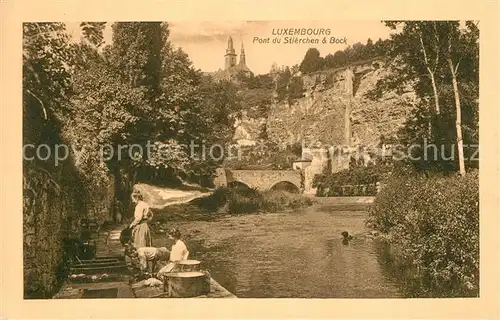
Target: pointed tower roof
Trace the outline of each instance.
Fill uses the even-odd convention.
[[[247,72],[251,72],[251,71],[246,64],[246,59],[244,47],[243,41],[241,45],[241,49],[240,60],[238,65],[238,69]]]
[[[236,55],[234,48],[232,37],[229,37],[228,42],[228,46],[226,50],[226,54],[229,54]]]

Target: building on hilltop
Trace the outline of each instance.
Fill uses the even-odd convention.
[[[212,74],[213,78],[218,81],[225,80],[231,81],[236,80],[236,76],[241,73],[248,77],[252,77],[253,73],[246,64],[246,57],[243,42],[241,45],[241,50],[239,63],[237,65],[237,55],[235,51],[232,37],[229,37],[228,41],[228,45],[224,57],[225,66],[224,70],[220,69]]]

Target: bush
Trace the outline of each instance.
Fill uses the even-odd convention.
[[[218,188],[212,195],[197,202],[199,206],[209,210],[215,210],[223,208],[229,213],[234,214],[258,212],[258,211],[273,212],[289,209],[295,209],[312,205],[313,202],[311,198],[298,194],[290,193],[286,191],[279,190],[275,190],[260,192],[254,189],[246,188]]]
[[[229,191],[227,206],[228,205],[228,212],[233,214],[254,212],[258,211],[262,202],[262,196],[257,190],[248,188],[234,188]]]
[[[299,194],[287,192],[288,191],[275,190],[277,191],[268,191],[263,193],[262,195],[261,210],[269,212],[274,212],[283,210],[288,209],[295,209],[312,205],[313,202],[312,199]]]
[[[471,171],[465,176],[438,176],[429,178],[412,176],[404,178],[400,177],[393,177],[384,187],[378,195],[370,211],[370,217],[369,221],[374,228],[384,233],[391,235],[390,239],[397,248],[403,259],[408,259],[420,271],[419,275],[429,279],[435,288],[446,288],[447,294],[451,296],[477,296],[479,287],[479,190],[478,171]]]
[[[217,188],[210,196],[202,198],[199,198],[193,201],[194,204],[198,205],[198,206],[208,210],[217,210],[218,208],[226,203],[229,195],[229,189],[227,188]]]

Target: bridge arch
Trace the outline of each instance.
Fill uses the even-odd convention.
[[[227,187],[231,189],[252,189],[245,183],[240,181],[234,180],[236,181],[231,181],[227,183]]]
[[[272,186],[270,189],[271,190],[279,190],[286,191],[292,193],[300,193],[300,190],[298,186],[291,182],[287,181],[280,181]]]
[[[236,170],[224,168],[217,168],[214,180],[215,186],[222,186],[229,187],[236,186],[247,187],[253,190],[258,190],[262,191],[269,190],[272,188],[294,192],[302,193],[302,174],[297,170]]]

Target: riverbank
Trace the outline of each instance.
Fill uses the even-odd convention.
[[[378,195],[370,211],[369,226],[381,232],[392,244],[400,268],[410,270],[414,275],[412,281],[419,290],[414,295],[420,297],[477,297],[479,293],[479,188],[478,171],[472,170],[464,176],[454,175],[441,175],[426,177],[413,175],[392,177]]]

